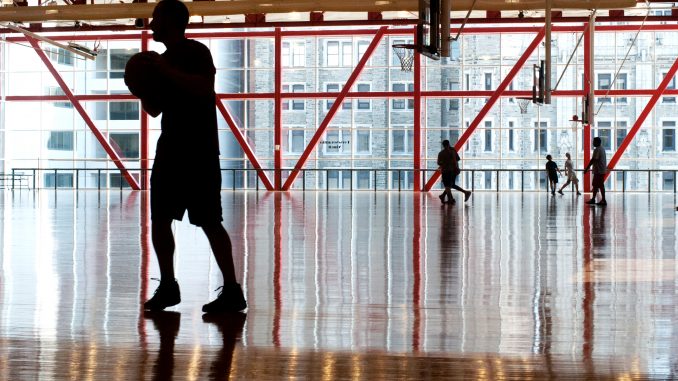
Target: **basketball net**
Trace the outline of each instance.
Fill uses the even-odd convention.
[[[406,45],[393,45],[392,47],[394,52],[400,60],[401,66],[401,70],[405,72],[412,72],[413,68],[414,56],[414,49]]]
[[[520,113],[523,114],[527,114],[527,110],[530,103],[532,103],[532,99],[530,98],[518,98],[518,104],[520,109]]]

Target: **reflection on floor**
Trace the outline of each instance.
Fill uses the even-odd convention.
[[[672,379],[678,377],[678,266],[676,260],[678,237],[674,195],[610,194],[607,208],[584,206],[585,197],[548,195],[544,193],[475,193],[468,203],[442,207],[436,194],[388,193],[310,193],[223,192],[224,223],[233,238],[238,272],[250,306],[246,314],[217,317],[201,316],[201,305],[212,298],[221,281],[203,233],[186,222],[176,222],[178,279],[182,288],[182,303],[164,313],[143,313],[139,306],[154,290],[158,273],[149,235],[148,199],[146,192],[44,191],[0,192],[0,379],[103,379],[107,380],[232,378],[239,379],[428,379],[441,377],[479,379]]]

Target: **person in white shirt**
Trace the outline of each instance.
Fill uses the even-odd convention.
[[[566,178],[566,182],[563,185],[558,191],[559,194],[563,195],[562,190],[570,184],[572,183],[576,190],[576,195],[578,196],[582,194],[579,192],[578,183],[579,181],[574,170],[573,166],[573,162],[572,162],[570,153],[569,152],[565,154],[566,160],[564,165]]]

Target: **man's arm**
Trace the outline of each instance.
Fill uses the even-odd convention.
[[[598,153],[595,149],[592,157],[589,162],[587,166],[585,167],[584,172],[586,174],[590,168],[598,159]]]

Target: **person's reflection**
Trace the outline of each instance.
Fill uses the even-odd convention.
[[[441,208],[440,246],[440,267],[441,291],[443,300],[448,300],[451,295],[457,288],[453,287],[455,282],[459,281],[458,271],[459,269],[459,260],[461,253],[460,231],[461,225],[461,216],[456,209],[450,208]]]
[[[606,220],[605,215],[608,208],[595,208],[591,214],[592,218],[591,229],[591,235],[594,258],[601,257],[604,253],[608,251],[606,247]]]
[[[144,311],[144,318],[151,320],[160,337],[160,345],[157,359],[153,371],[153,380],[171,380],[173,376],[174,362],[174,350],[175,340],[179,332],[181,313],[172,311]]]
[[[246,319],[246,314],[239,312],[237,313],[211,314],[204,314],[202,318],[204,322],[216,325],[222,335],[222,348],[212,365],[210,371],[210,379],[229,379],[230,377],[232,360],[236,342],[241,338],[242,332]]]

